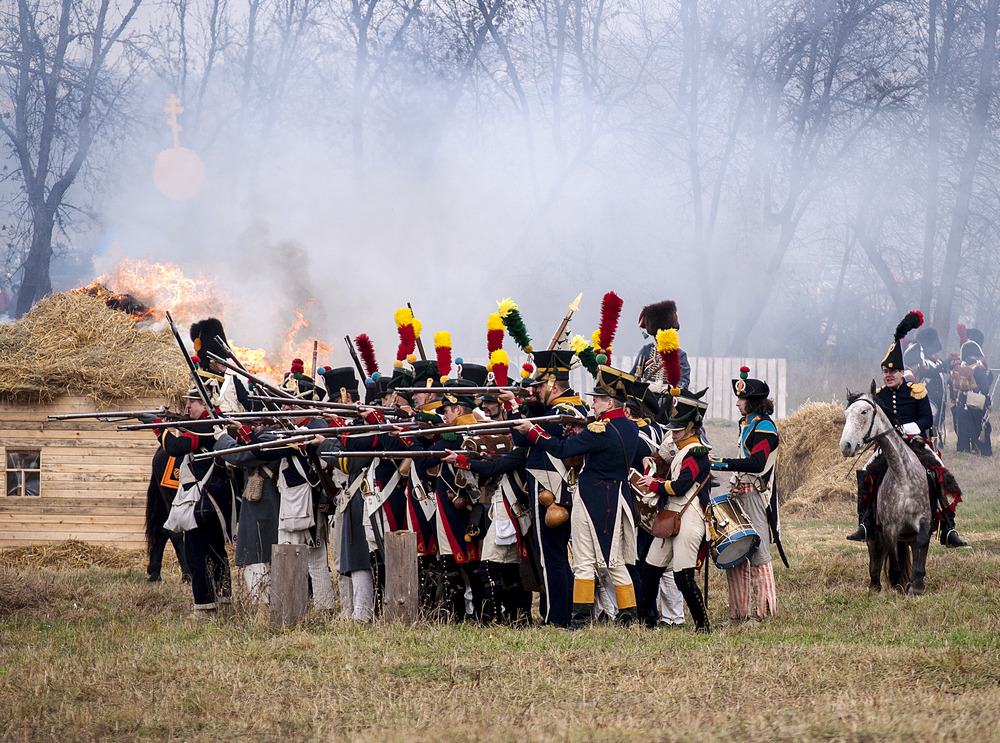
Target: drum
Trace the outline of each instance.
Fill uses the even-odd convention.
[[[718,568],[725,569],[735,567],[748,560],[760,542],[760,537],[755,530],[750,519],[739,501],[725,493],[711,498],[707,515],[712,536],[711,549],[712,558]]]

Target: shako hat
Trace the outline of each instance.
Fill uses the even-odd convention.
[[[708,403],[702,399],[710,388],[706,388],[698,392],[692,392],[687,389],[681,389],[679,394],[673,397],[673,410],[665,427],[669,430],[686,429],[690,423],[696,429],[700,429],[708,407]]]
[[[190,326],[190,336],[193,343],[194,354],[198,359],[198,364],[201,369],[207,371],[211,362],[210,353],[223,358],[228,356],[226,350],[216,340],[217,335],[228,345],[224,329],[221,321],[215,318],[208,318],[194,323]]]
[[[391,392],[396,391],[398,388],[413,387],[414,374],[411,370],[401,366],[394,366],[392,375],[387,384],[387,391]],[[401,397],[409,399],[409,393],[398,392]]]
[[[472,386],[481,387],[486,386],[489,374],[487,367],[479,364],[462,362],[459,367],[461,380],[473,383],[466,386]]]
[[[383,396],[389,393],[389,378],[382,375],[376,371],[372,376],[365,381],[365,404],[378,404]]]
[[[629,398],[629,391],[632,384],[636,381],[634,376],[606,365],[599,365],[595,382],[594,390],[586,394],[593,396],[607,396],[626,404]]]
[[[534,350],[533,357],[536,368],[536,373],[531,384],[539,384],[547,381],[551,378],[557,381],[568,381],[570,369],[575,355],[572,349],[558,349],[550,350]]]
[[[905,367],[901,345],[903,338],[911,331],[920,327],[923,322],[923,315],[918,311],[910,311],[898,324],[894,334],[894,339],[881,363],[881,367],[898,371],[903,371]]]
[[[343,392],[350,393],[356,400],[358,396],[359,383],[353,367],[346,366],[325,370],[322,375],[326,388],[328,401],[343,401]]]
[[[769,387],[765,381],[749,377],[750,368],[746,366],[740,366],[739,378],[731,380],[734,393],[737,398],[751,399],[760,398],[767,398],[770,393]]]
[[[437,360],[431,359],[418,359],[413,362],[413,387],[430,387],[439,385],[440,372]]]
[[[469,388],[481,386],[471,379],[447,379],[443,386],[448,390],[443,394],[442,407],[457,404],[466,406],[470,408],[475,408],[476,404],[475,395],[467,392],[462,392],[462,387]]]

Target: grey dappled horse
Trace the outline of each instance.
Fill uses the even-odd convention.
[[[848,393],[848,404],[845,411],[845,423],[840,443],[840,449],[844,457],[855,456],[876,441],[887,460],[888,467],[877,493],[876,517],[882,531],[874,530],[868,537],[870,583],[871,590],[881,590],[881,573],[887,557],[889,562],[888,575],[890,585],[900,591],[907,589],[909,594],[918,595],[924,593],[924,580],[932,519],[927,478],[924,466],[893,426],[875,398],[875,381],[868,393]],[[910,556],[912,545],[912,571]]]

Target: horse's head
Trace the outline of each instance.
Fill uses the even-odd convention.
[[[848,404],[845,409],[845,423],[840,442],[840,450],[844,457],[854,456],[877,436],[889,428],[889,424],[884,414],[880,415],[880,408],[875,399],[875,384],[873,379],[870,391],[865,393],[854,393],[847,389]]]

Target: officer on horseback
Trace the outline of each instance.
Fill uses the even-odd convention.
[[[902,347],[904,337],[923,323],[923,315],[917,311],[910,311],[897,326],[892,344],[881,363],[884,385],[876,391],[876,399],[887,412],[895,415],[898,428],[936,482],[934,490],[941,489],[949,502],[945,504],[936,492],[932,498],[933,509],[941,512],[941,543],[947,547],[964,547],[968,544],[959,537],[955,528],[954,513],[955,504],[961,500],[959,488],[951,475],[944,467],[940,459],[927,442],[933,441],[934,416],[927,390],[923,383],[906,381]],[[852,541],[865,541],[873,533],[876,501],[878,488],[887,467],[884,455],[877,451],[868,461],[863,469],[857,471],[859,528],[846,537]]]

